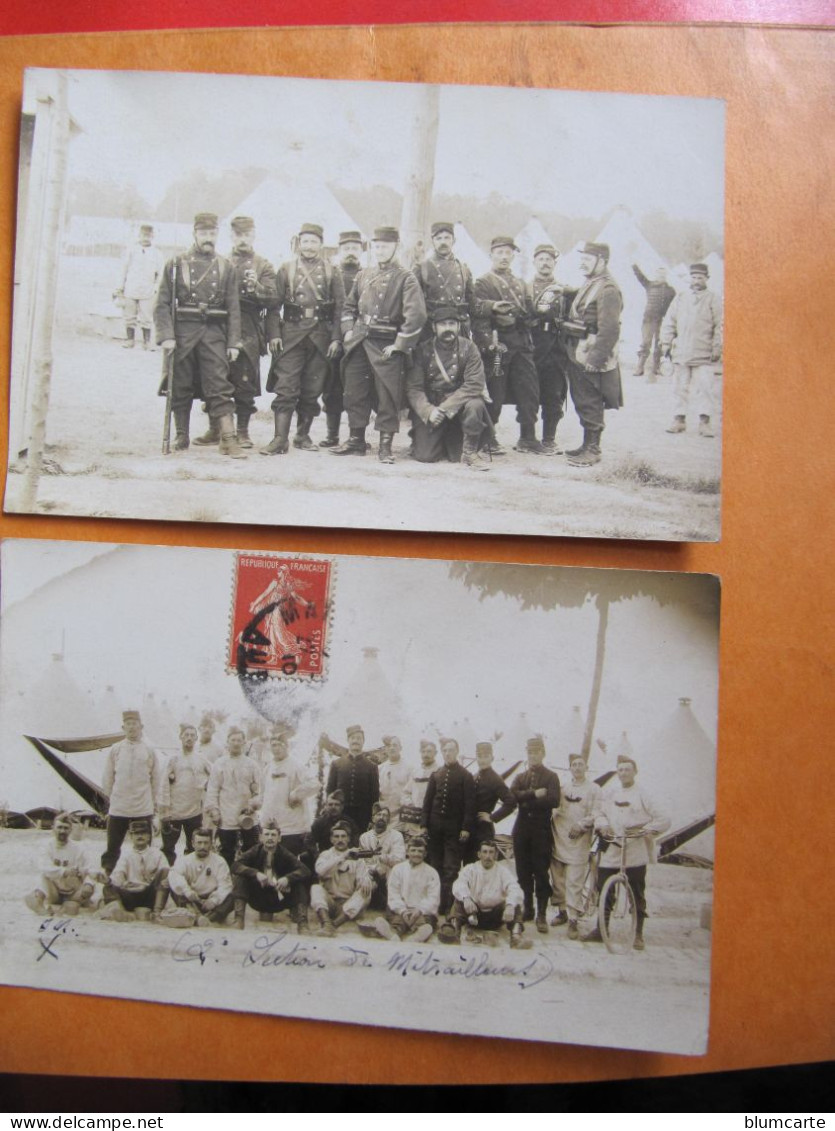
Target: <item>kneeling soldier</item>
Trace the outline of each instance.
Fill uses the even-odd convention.
[[[105,906],[100,917],[121,921],[134,918],[146,920],[157,916],[164,906],[168,895],[166,881],[169,869],[161,849],[151,845],[152,828],[150,822],[140,819],[131,822],[129,830],[131,847],[123,848],[104,890]]]
[[[231,877],[226,861],[218,854],[213,851],[213,834],[211,829],[201,827],[194,831],[191,841],[192,852],[177,859],[168,874],[167,882],[172,898],[178,909],[183,909],[192,916],[197,925],[203,926],[212,923],[222,927],[234,906]],[[192,924],[174,919],[175,913],[166,911],[162,918],[170,917],[168,921],[171,925],[183,926]]]
[[[243,930],[246,905],[258,910],[261,921],[272,921],[274,913],[287,910],[299,933],[306,933],[308,905],[306,882],[310,877],[309,869],[294,855],[281,845],[281,832],[275,820],[267,820],[261,832],[260,843],[244,852],[234,864],[235,926]]]
[[[523,939],[522,903],[523,895],[519,884],[507,869],[498,865],[498,849],[495,841],[485,839],[480,846],[477,860],[462,869],[452,888],[454,903],[448,922],[440,932],[441,940],[448,942],[490,942],[495,936],[478,936],[477,931],[498,931],[504,923],[510,934],[510,944],[513,948],[530,946],[530,942]]]
[[[320,881],[311,888],[311,905],[320,923],[318,934],[325,936],[335,936],[336,929],[349,920],[356,920],[368,906],[373,888],[371,876],[364,860],[358,858],[359,849],[349,847],[350,829],[348,823],[336,822],[331,831],[331,848],[320,855],[316,861],[315,869]]]
[[[407,397],[413,414],[413,457],[420,462],[435,462],[444,458],[483,470],[489,470],[489,465],[479,458],[481,444],[489,445],[493,437],[492,425],[485,401],[486,385],[484,369],[479,350],[472,341],[460,335],[460,321],[455,306],[437,306],[432,316],[434,333],[432,339],[421,343],[415,354],[413,366],[407,374]]]
[[[48,914],[52,908],[60,908],[61,914],[76,915],[81,906],[88,906],[94,891],[94,872],[80,843],[71,839],[72,818],[68,812],[61,812],[54,818],[51,843],[42,851],[40,859],[41,874],[38,887],[24,897],[28,907],[39,914]]]
[[[410,841],[406,853],[406,860],[397,864],[392,868],[388,878],[388,909],[386,915],[374,920],[374,929],[381,937],[391,940],[411,935],[416,942],[425,942],[430,938],[437,924],[441,890],[439,876],[436,870],[426,863],[427,844],[424,838],[415,835]]]

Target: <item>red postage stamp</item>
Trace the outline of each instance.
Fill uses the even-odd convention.
[[[235,566],[228,660],[228,669],[240,676],[259,678],[276,677],[315,679],[324,676],[327,659],[327,635],[330,607],[333,562],[327,560],[242,552],[235,555]]]

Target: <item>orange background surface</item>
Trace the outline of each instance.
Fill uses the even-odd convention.
[[[835,289],[832,270],[835,37],[824,31],[743,28],[512,26],[458,26],[203,32],[116,33],[0,39],[0,211],[7,234],[13,232],[21,84],[24,66],[177,70],[551,87],[715,97],[727,99],[726,319],[723,538],[719,545],[704,545],[281,529],[15,516],[0,517],[2,536],[183,544],[714,572],[723,580],[717,846],[709,1053],[697,1058],[409,1032],[227,1013],[210,1017],[187,1008],[0,987],[0,1067],[2,1071],[151,1077],[375,1083],[483,1083],[570,1081],[701,1072],[827,1059],[833,1055],[831,787],[833,633],[831,544],[833,484],[832,376],[835,359]],[[13,245],[0,246],[5,311],[0,323],[0,356],[8,359]]]

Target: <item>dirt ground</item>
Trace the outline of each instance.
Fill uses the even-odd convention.
[[[608,953],[601,944],[568,942],[565,927],[551,929],[546,937],[535,933],[533,950],[512,952],[505,943],[496,948],[387,942],[364,938],[353,924],[345,926],[334,939],[295,935],[280,915],[271,927],[249,918],[244,932],[219,928],[176,930],[153,924],[102,922],[84,913],[74,919],[41,919],[26,908],[21,897],[38,883],[32,862],[47,832],[0,830],[0,978],[11,984],[228,1009],[484,1035],[697,1054],[706,1047],[709,997],[710,932],[700,926],[700,912],[712,899],[712,872],[658,864],[649,870],[647,950],[621,956]],[[103,833],[91,832],[87,843],[92,859],[103,849]],[[361,1003],[374,1001],[371,1012]]]
[[[380,465],[376,458],[376,432],[368,431],[375,450],[365,458],[333,458],[327,450],[266,458],[256,450],[273,436],[268,394],[250,428],[256,447],[246,460],[230,460],[211,447],[163,456],[161,452],[164,401],[156,396],[162,353],[122,349],[119,341],[78,331],[90,286],[86,285],[60,318],[54,344],[54,362],[47,432],[47,473],[40,478],[39,511],[90,516],[245,523],[705,541],[719,538],[721,453],[720,420],[716,420],[716,439],[699,438],[693,420],[683,436],[665,433],[672,414],[670,377],[651,384],[633,375],[632,354],[623,369],[625,408],[607,414],[603,463],[591,469],[570,468],[564,457],[529,456],[510,451],[483,474],[450,464],[421,465],[407,458],[406,421],[395,443],[395,466]],[[518,435],[514,409],[506,406],[498,430],[499,440],[510,450]],[[571,407],[557,437],[567,447],[578,445],[583,434]],[[18,511],[22,476],[9,475],[5,510]],[[205,418],[196,404],[192,414],[192,436],[205,430]],[[325,438],[323,415],[313,423],[313,440]]]

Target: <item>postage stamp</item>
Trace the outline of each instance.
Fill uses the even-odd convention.
[[[229,670],[247,678],[261,679],[270,677],[312,679],[324,677],[327,661],[327,635],[333,562],[326,560],[281,556],[267,553],[259,554],[240,553],[235,555],[228,663]]]

